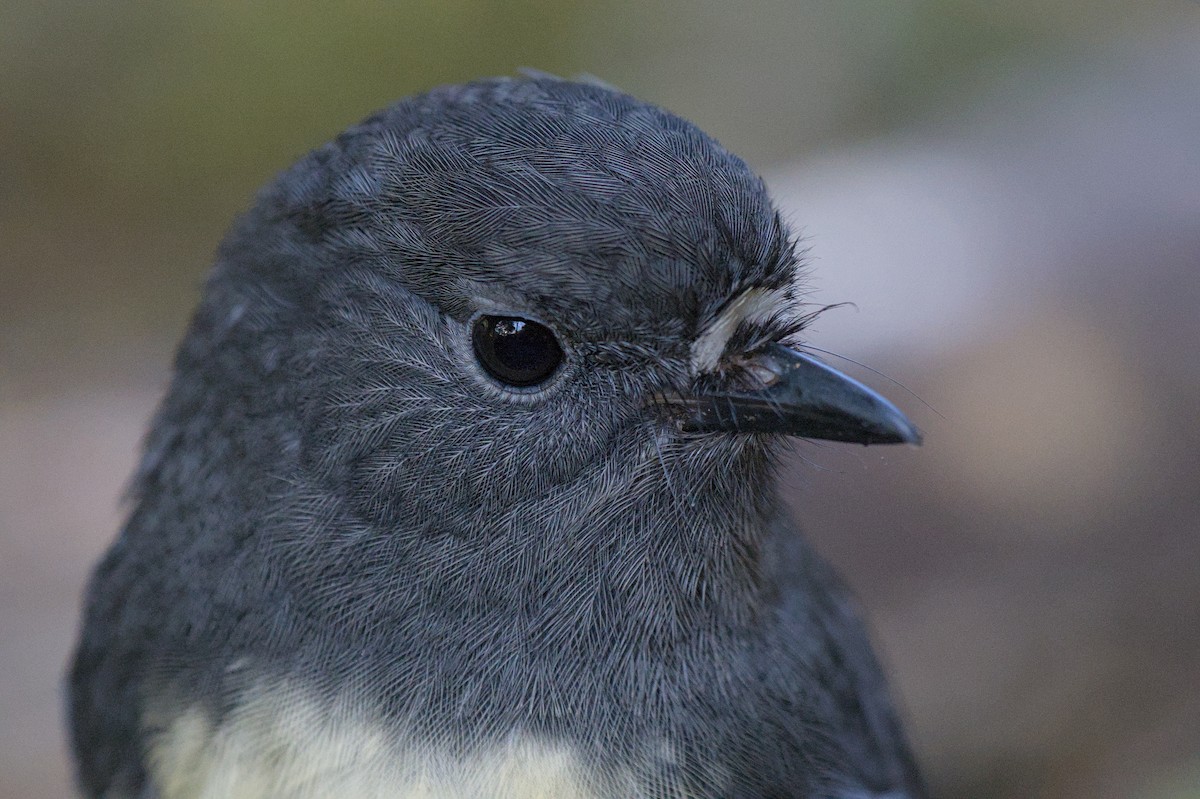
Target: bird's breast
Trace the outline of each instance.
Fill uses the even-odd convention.
[[[161,799],[515,799],[595,799],[646,795],[633,771],[589,765],[570,745],[515,731],[472,747],[454,746],[413,737],[347,703],[319,701],[301,689],[287,683],[249,689],[235,709],[219,721],[199,705],[182,708],[162,703],[146,720],[148,728],[156,730],[150,738],[148,770]]]

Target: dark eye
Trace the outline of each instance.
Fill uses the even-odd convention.
[[[502,383],[515,387],[529,387],[543,382],[553,374],[563,359],[564,354],[552,331],[539,323],[518,317],[486,316],[477,318],[472,331],[472,341],[477,358],[487,372]]]

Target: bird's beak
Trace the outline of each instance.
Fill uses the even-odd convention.
[[[728,390],[720,389],[665,401],[677,411],[682,430],[701,432],[772,433],[800,437],[866,444],[895,443],[921,444],[921,436],[914,425],[887,399],[864,385],[815,359],[782,345],[773,344],[742,360],[741,366],[750,386]]]

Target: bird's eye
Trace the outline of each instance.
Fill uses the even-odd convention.
[[[552,331],[542,324],[524,318],[483,315],[476,320],[472,332],[472,340],[476,357],[487,372],[498,381],[512,387],[530,387],[543,382],[552,376],[564,358],[563,351]]]

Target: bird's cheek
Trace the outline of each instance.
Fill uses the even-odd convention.
[[[322,451],[310,452],[304,460],[311,476],[338,497],[353,515],[371,524],[393,528],[412,524],[413,518],[437,520],[444,525],[465,524],[482,514],[495,514],[537,501],[572,483],[630,435],[608,415],[590,413],[586,407],[576,407],[567,412],[555,407],[475,407],[468,413],[447,414],[430,405],[427,413],[391,413],[343,425],[326,432],[338,434]]]

